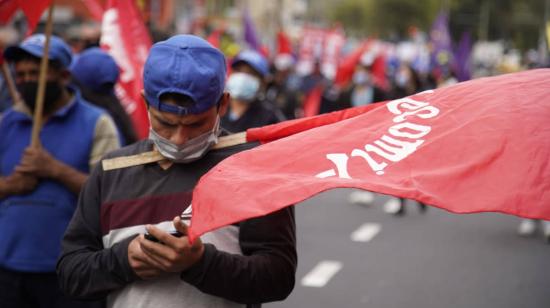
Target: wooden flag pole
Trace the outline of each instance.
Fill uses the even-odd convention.
[[[146,152],[135,155],[114,158],[108,159],[102,161],[102,166],[104,171],[118,169],[140,165],[156,162],[166,159],[157,151],[149,151],[151,152]],[[211,149],[221,149],[240,144],[243,144],[247,142],[246,137],[246,132],[243,132],[234,134],[220,137],[218,143]]]
[[[1,68],[2,74],[7,86],[14,105],[20,102],[21,98],[18,91],[17,90],[14,81],[10,72],[8,64],[5,62],[3,62]]]
[[[43,111],[45,90],[48,70],[48,59],[50,43],[50,39],[52,34],[53,22],[53,16],[54,2],[53,0],[49,7],[48,12],[45,33],[44,51],[41,59],[40,68],[39,78],[38,83],[38,90],[36,100],[35,108],[33,116],[33,123],[31,139],[31,146],[36,147],[40,146],[40,141],[39,136],[42,125],[42,115]]]

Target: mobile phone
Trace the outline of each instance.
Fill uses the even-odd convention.
[[[151,234],[147,232],[144,235],[145,239],[149,240],[150,241],[159,243],[163,244],[162,242]],[[175,237],[182,237],[183,234],[178,231],[174,230],[167,232],[171,235]]]

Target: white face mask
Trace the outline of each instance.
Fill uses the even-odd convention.
[[[240,72],[237,72],[230,75],[226,83],[226,88],[232,97],[238,100],[241,100],[245,102],[251,102],[255,99],[260,86],[260,80],[256,77],[249,74]]]
[[[370,80],[370,74],[364,71],[358,71],[354,73],[353,78],[353,83],[357,85],[364,85],[368,84]]]
[[[187,163],[195,161],[203,157],[210,148],[218,142],[220,119],[218,115],[213,129],[194,138],[187,140],[183,145],[177,145],[159,135],[151,128],[150,129],[149,139],[153,141],[158,151],[166,158],[176,163]]]

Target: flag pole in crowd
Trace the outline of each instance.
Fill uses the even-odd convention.
[[[360,115],[381,105],[380,103],[374,103],[368,105],[346,109],[325,114],[309,117],[291,120],[261,127],[248,129],[247,131],[220,137],[218,142],[212,149],[220,149],[250,142],[259,142],[263,144],[283,138],[314,128],[330,124]],[[160,161],[166,159],[157,151],[151,151],[135,155],[103,160],[101,165],[105,171],[146,164]]]
[[[38,90],[36,98],[36,103],[34,112],[33,117],[33,123],[31,139],[31,146],[36,147],[40,146],[39,136],[42,125],[42,117],[44,102],[45,91],[47,74],[48,66],[48,59],[50,43],[50,39],[52,34],[53,22],[53,13],[54,5],[53,0],[49,7],[47,15],[47,20],[45,30],[45,35],[44,52],[41,59],[39,76],[38,85]]]
[[[1,58],[2,63],[1,68],[2,76],[4,79],[8,88],[10,96],[11,97],[13,102],[15,103],[20,102],[21,98],[18,91],[17,90],[12,76],[10,72],[9,65],[2,59]]]

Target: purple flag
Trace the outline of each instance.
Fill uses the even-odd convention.
[[[461,37],[461,39],[455,52],[455,67],[458,81],[465,81],[471,79],[470,62],[470,57],[472,45],[471,42],[471,37],[469,32],[464,32]]]
[[[449,30],[448,20],[448,16],[445,11],[441,11],[438,15],[432,26],[430,33],[430,39],[432,47],[432,53],[431,57],[432,63],[432,67],[440,67],[445,66],[453,62],[452,55],[452,42]]]
[[[260,51],[260,44],[258,40],[258,36],[257,36],[255,27],[247,9],[245,9],[243,13],[244,38],[247,43],[250,46],[248,47],[257,51]]]

